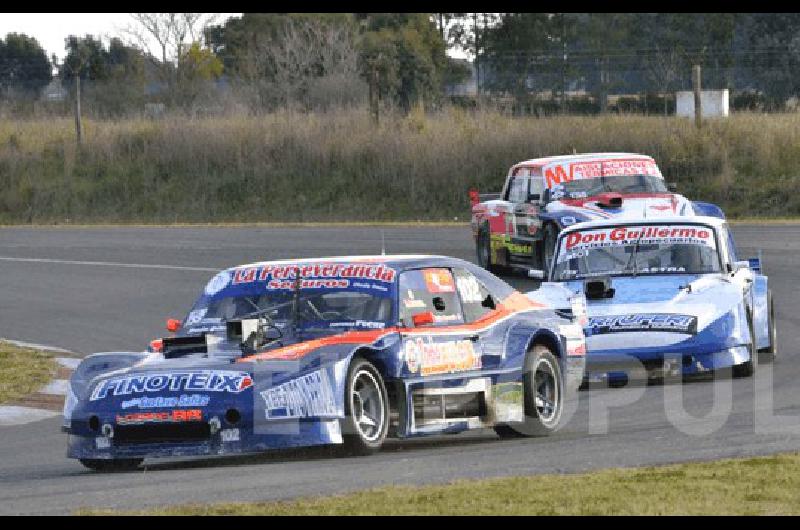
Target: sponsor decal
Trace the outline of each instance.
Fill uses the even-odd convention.
[[[335,395],[327,373],[323,368],[277,386],[266,390],[260,393],[265,402],[265,413],[267,419],[291,419],[316,416],[336,416]]]
[[[644,244],[655,243],[670,243],[699,244],[715,248],[713,233],[710,228],[693,225],[659,225],[655,226],[631,226],[572,232],[567,235],[564,243],[566,251],[581,249],[597,248],[609,246],[634,244],[641,237],[640,242]]]
[[[109,378],[98,383],[95,387],[90,398],[91,401],[105,398],[109,395],[118,396],[170,391],[194,391],[240,393],[253,385],[252,377],[246,372],[215,370],[137,374]]]
[[[110,438],[104,436],[100,436],[95,438],[95,443],[96,449],[103,450],[101,449],[106,449],[110,448],[111,442]]]
[[[492,234],[490,240],[490,245],[492,250],[496,250],[506,248],[511,252],[515,254],[527,254],[532,252],[532,245],[513,243],[510,235],[502,234]]]
[[[200,309],[191,311],[187,316],[185,324],[186,327],[192,326],[200,323],[207,312],[209,308],[204,308]]]
[[[414,373],[420,373],[422,376],[480,369],[481,367],[481,356],[474,348],[473,342],[469,340],[464,340],[437,342],[426,342],[422,337],[406,340],[403,346],[402,354],[409,372]]]
[[[206,395],[196,394],[188,395],[184,394],[177,397],[167,397],[163,396],[149,397],[145,396],[131,399],[122,402],[120,406],[124,409],[135,407],[140,409],[149,408],[188,407],[204,407],[208,405],[210,397]]]
[[[116,414],[116,423],[119,425],[132,425],[148,423],[170,423],[185,422],[202,421],[202,410],[198,409],[182,409],[176,410],[157,412],[137,412],[120,415]]]
[[[423,269],[423,274],[428,292],[433,293],[450,293],[455,292],[455,284],[452,275],[448,269],[443,269],[439,268],[435,269]]]
[[[317,263],[308,265],[296,264],[281,265],[269,264],[261,266],[236,269],[232,281],[234,285],[256,282],[267,282],[267,287],[271,289],[289,289],[294,288],[294,281],[299,275],[302,279],[301,288],[340,288],[349,286],[351,281],[368,280],[385,283],[392,283],[395,279],[397,273],[394,269],[383,264],[361,263]]]
[[[672,332],[688,334],[697,334],[697,317],[691,315],[656,313],[648,313],[646,314],[636,314],[593,317],[589,319],[589,325],[592,329],[593,334],[598,334],[624,332]]]
[[[650,175],[661,177],[660,171],[654,160],[642,159],[621,159],[617,160],[601,160],[582,162],[555,163],[545,167],[543,171],[547,188],[577,179],[597,178],[603,176]]]

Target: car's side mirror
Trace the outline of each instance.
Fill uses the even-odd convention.
[[[668,182],[667,185],[667,189],[672,192],[676,192],[678,190],[678,186],[676,182]]]
[[[533,194],[533,193],[528,195],[528,202],[533,203],[537,203],[541,200],[541,195],[537,193]]]
[[[181,327],[181,321],[177,319],[171,318],[166,320],[166,330],[172,333],[177,332]]]
[[[434,316],[432,312],[427,311],[412,315],[412,321],[415,327],[420,327],[432,324],[434,323]]]
[[[545,278],[545,273],[543,270],[535,269],[528,269],[527,273],[529,278],[540,280],[544,280]]]

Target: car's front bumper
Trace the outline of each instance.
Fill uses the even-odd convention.
[[[745,345],[732,347],[710,352],[664,352],[632,353],[628,351],[591,351],[587,357],[586,380],[596,382],[624,377],[631,379],[651,378],[672,375],[694,375],[732,367],[748,361],[750,356],[749,346]]]

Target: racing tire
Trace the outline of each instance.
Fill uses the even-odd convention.
[[[542,249],[540,257],[540,266],[543,271],[545,271],[546,277],[551,267],[551,263],[555,254],[555,246],[559,231],[558,227],[552,223],[548,223],[545,227],[542,242]]]
[[[501,424],[494,426],[495,433],[502,438],[519,438],[524,437],[547,436],[558,430],[564,407],[565,393],[559,360],[547,346],[540,344],[536,344],[526,357],[523,375],[523,382],[525,421],[520,424]]]
[[[761,356],[759,361],[774,362],[777,355],[777,335],[775,317],[773,298],[771,290],[768,291],[769,330],[770,346],[759,350]]]
[[[476,245],[477,260],[479,265],[483,268],[496,275],[498,275],[504,272],[503,268],[492,263],[491,240],[488,225],[484,224],[479,230]]]
[[[750,334],[750,356],[749,360],[733,367],[732,373],[735,378],[751,377],[757,370],[759,358],[756,343],[753,320],[749,310],[747,316],[747,321]]]
[[[91,470],[101,472],[107,472],[130,471],[135,470],[144,460],[140,458],[134,458],[132,459],[81,459],[79,460],[82,465]]]
[[[387,436],[390,417],[388,394],[383,379],[374,365],[365,359],[357,357],[353,359],[348,370],[345,389],[345,417],[342,421],[343,445],[344,452],[349,455],[365,456],[377,452],[381,447]]]

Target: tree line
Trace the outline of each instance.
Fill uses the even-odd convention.
[[[407,112],[414,107],[437,108],[447,101],[447,87],[475,78],[475,93],[470,102],[508,100],[515,109],[540,108],[555,111],[608,111],[610,94],[630,96],[631,101],[648,94],[656,109],[669,110],[668,94],[688,86],[691,65],[702,65],[705,87],[731,89],[746,107],[781,110],[800,90],[800,14],[738,13],[249,13],[217,23],[213,14],[183,13],[135,14],[124,33],[105,42],[93,35],[69,36],[65,41],[65,60],[49,57],[34,38],[13,32],[0,40],[0,102],[37,100],[42,89],[56,79],[67,92],[79,76],[90,108],[103,115],[122,114],[152,102],[174,108],[195,109],[239,105],[253,111],[288,107],[310,110],[368,104],[374,112],[389,108]],[[470,61],[453,59],[453,50],[468,56]]]

